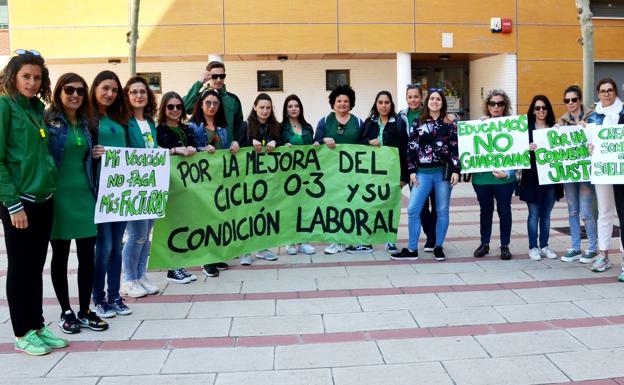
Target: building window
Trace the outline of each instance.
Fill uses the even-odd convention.
[[[138,76],[142,77],[147,80],[148,83],[151,90],[155,93],[161,93],[162,91],[161,80],[161,73],[137,73],[137,77]]]
[[[257,72],[257,87],[258,91],[283,91],[283,71],[279,70],[262,70]]]
[[[624,18],[624,3],[620,0],[592,0],[590,4],[590,8],[594,17],[620,18]]]
[[[326,90],[330,91],[340,85],[350,85],[350,70],[326,70]]]
[[[0,29],[8,29],[9,20],[8,13],[8,4],[7,0],[0,0]]]

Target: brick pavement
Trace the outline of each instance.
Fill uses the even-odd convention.
[[[239,267],[234,260],[230,269],[217,278],[199,277],[199,281],[185,286],[166,283],[163,272],[149,272],[150,277],[163,289],[161,294],[127,302],[135,313],[110,320],[110,330],[100,333],[87,330],[67,337],[72,341],[71,347],[44,357],[30,357],[13,353],[13,340],[5,294],[6,258],[0,258],[0,384],[232,384],[279,385],[548,384],[624,385],[624,285],[615,281],[621,265],[619,255],[612,270],[598,275],[579,263],[566,264],[556,260],[531,261],[527,258],[526,211],[524,204],[514,200],[513,261],[500,261],[495,253],[478,261],[470,256],[478,241],[478,208],[470,186],[463,184],[453,191],[450,227],[446,245],[448,261],[439,263],[423,252],[419,261],[394,262],[378,246],[373,254],[288,256],[281,247],[278,262],[257,261],[252,267]],[[60,312],[47,269],[44,278],[44,315],[54,329]],[[553,212],[552,227],[567,226],[565,202],[558,203]],[[568,247],[569,237],[552,231],[550,244],[560,254]],[[76,304],[75,261],[72,257],[69,280],[72,302]],[[406,214],[403,210],[398,243],[404,245],[407,237]],[[496,225],[492,245],[497,246]],[[2,241],[0,256],[6,255]],[[612,250],[620,247],[614,240]]]

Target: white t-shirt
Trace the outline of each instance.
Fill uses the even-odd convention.
[[[136,120],[143,136],[146,148],[154,148],[154,141],[152,135],[151,129],[147,120]]]

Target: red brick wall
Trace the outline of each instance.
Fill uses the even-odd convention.
[[[8,29],[4,29],[0,30],[0,56],[10,56],[11,54],[9,39],[9,33]]]

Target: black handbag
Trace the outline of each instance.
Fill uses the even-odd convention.
[[[452,168],[451,163],[448,162],[444,162],[442,168],[443,180],[450,180],[452,173]]]

